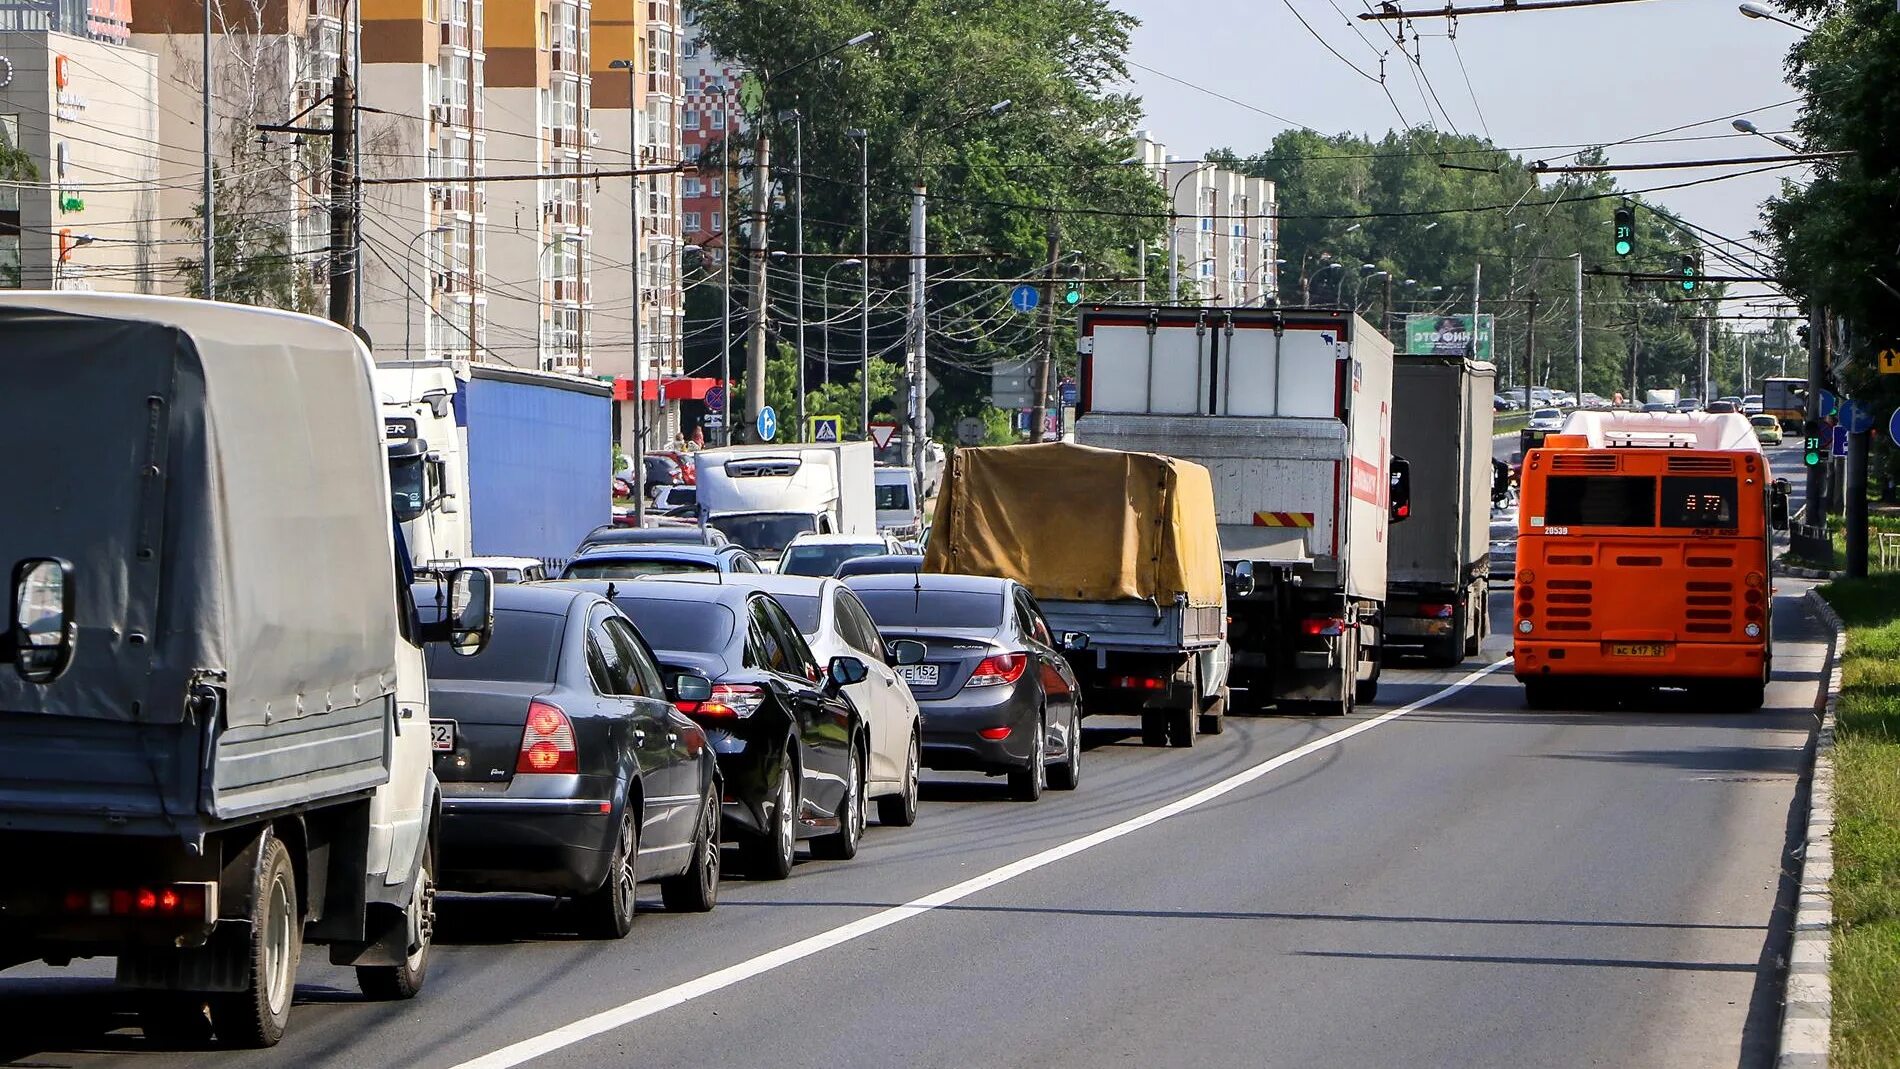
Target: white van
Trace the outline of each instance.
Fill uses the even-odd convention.
[[[879,467],[874,470],[876,521],[878,530],[901,539],[914,539],[920,531],[922,524],[922,509],[916,489],[915,472],[903,467]]]

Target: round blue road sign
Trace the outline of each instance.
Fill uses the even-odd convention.
[[[1900,443],[1900,408],[1897,408],[1890,418],[1888,425],[1888,434],[1890,439]]]
[[[703,399],[704,403],[709,410],[722,411],[725,404],[725,389],[721,386],[713,386],[708,388]]]
[[[1841,414],[1840,421],[1849,433],[1856,434],[1871,430],[1874,424],[1874,415],[1870,405],[1866,401],[1848,400],[1841,403]]]
[[[767,442],[771,441],[775,438],[778,425],[776,414],[772,407],[767,406],[762,409],[756,421],[756,429],[760,439]]]
[[[1839,402],[1837,396],[1830,391],[1823,389],[1821,396],[1821,410],[1820,414],[1823,419],[1837,414]]]
[[[1020,313],[1027,313],[1032,312],[1039,306],[1041,298],[1039,290],[1034,286],[1026,284],[1019,284],[1011,291],[1010,300],[1010,305],[1012,309]]]

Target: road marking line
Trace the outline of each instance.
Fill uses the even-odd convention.
[[[1048,849],[922,897],[801,940],[675,986],[623,1004],[459,1064],[452,1069],[509,1069],[862,937],[936,909],[1204,805],[1293,762],[1454,695],[1512,662],[1503,660],[1488,665],[1419,700],[1302,745],[1177,800],[1104,829]]]

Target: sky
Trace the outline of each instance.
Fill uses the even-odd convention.
[[[1194,159],[1210,147],[1230,147],[1243,156],[1266,148],[1275,134],[1291,126],[1378,136],[1401,123],[1434,125],[1484,137],[1529,159],[1555,158],[1579,145],[1614,143],[1685,125],[1667,138],[1720,136],[1703,141],[1630,141],[1607,150],[1612,163],[1778,155],[1784,150],[1759,137],[1734,133],[1729,118],[1744,110],[1763,132],[1786,131],[1798,111],[1782,71],[1786,50],[1800,35],[1790,27],[1742,16],[1734,0],[1651,0],[1584,9],[1478,15],[1459,19],[1455,46],[1443,17],[1416,21],[1423,61],[1414,69],[1389,36],[1400,24],[1351,20],[1370,0],[1116,0],[1116,6],[1140,19],[1129,55],[1135,87],[1146,108],[1146,130],[1179,158]],[[1645,195],[1691,223],[1755,246],[1760,203],[1777,190],[1780,176],[1803,177],[1804,168],[1793,168]],[[1617,177],[1622,188],[1640,190],[1748,170],[1737,168],[1628,172]],[[1335,56],[1297,20],[1294,10],[1340,55]],[[1456,6],[1480,6],[1491,0],[1455,0]],[[1384,87],[1375,79],[1386,52]],[[1764,287],[1734,287],[1738,296]]]

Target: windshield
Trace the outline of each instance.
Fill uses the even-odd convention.
[[[1779,422],[1775,417],[1763,415],[1752,417],[1750,421],[1752,425],[1758,428],[1770,428],[1779,429]]]
[[[799,631],[806,636],[814,635],[820,626],[821,604],[819,596],[776,593],[772,596],[782,605]]]
[[[419,517],[424,512],[425,494],[425,473],[424,456],[418,455],[409,458],[391,459],[390,469],[393,515],[398,522],[409,522]]]
[[[716,573],[718,569],[710,562],[694,560],[617,558],[590,561],[584,560],[571,563],[564,572],[562,578],[604,580],[638,578],[644,576]]]
[[[776,556],[798,535],[816,531],[817,516],[810,514],[788,513],[760,513],[720,517],[712,520],[712,524],[731,541],[754,553]]]
[[[735,627],[735,614],[724,605],[713,602],[622,596],[615,599],[616,605],[633,619],[641,633],[663,658],[668,652],[723,656],[731,645]]]
[[[1002,625],[1005,601],[1001,593],[918,590],[904,588],[866,590],[853,588],[880,628],[954,628],[995,629]]]
[[[911,508],[909,486],[904,483],[879,483],[876,487],[876,499],[875,508],[882,511],[907,510]]]
[[[519,610],[497,609],[494,614],[493,634],[486,647],[472,656],[457,655],[448,644],[432,644],[426,647],[427,669],[431,680],[451,679],[519,683],[547,683],[553,681],[566,620],[564,615]]]
[[[827,577],[835,575],[840,565],[847,560],[886,553],[885,547],[878,543],[792,545],[785,553],[779,568],[779,574]]]

